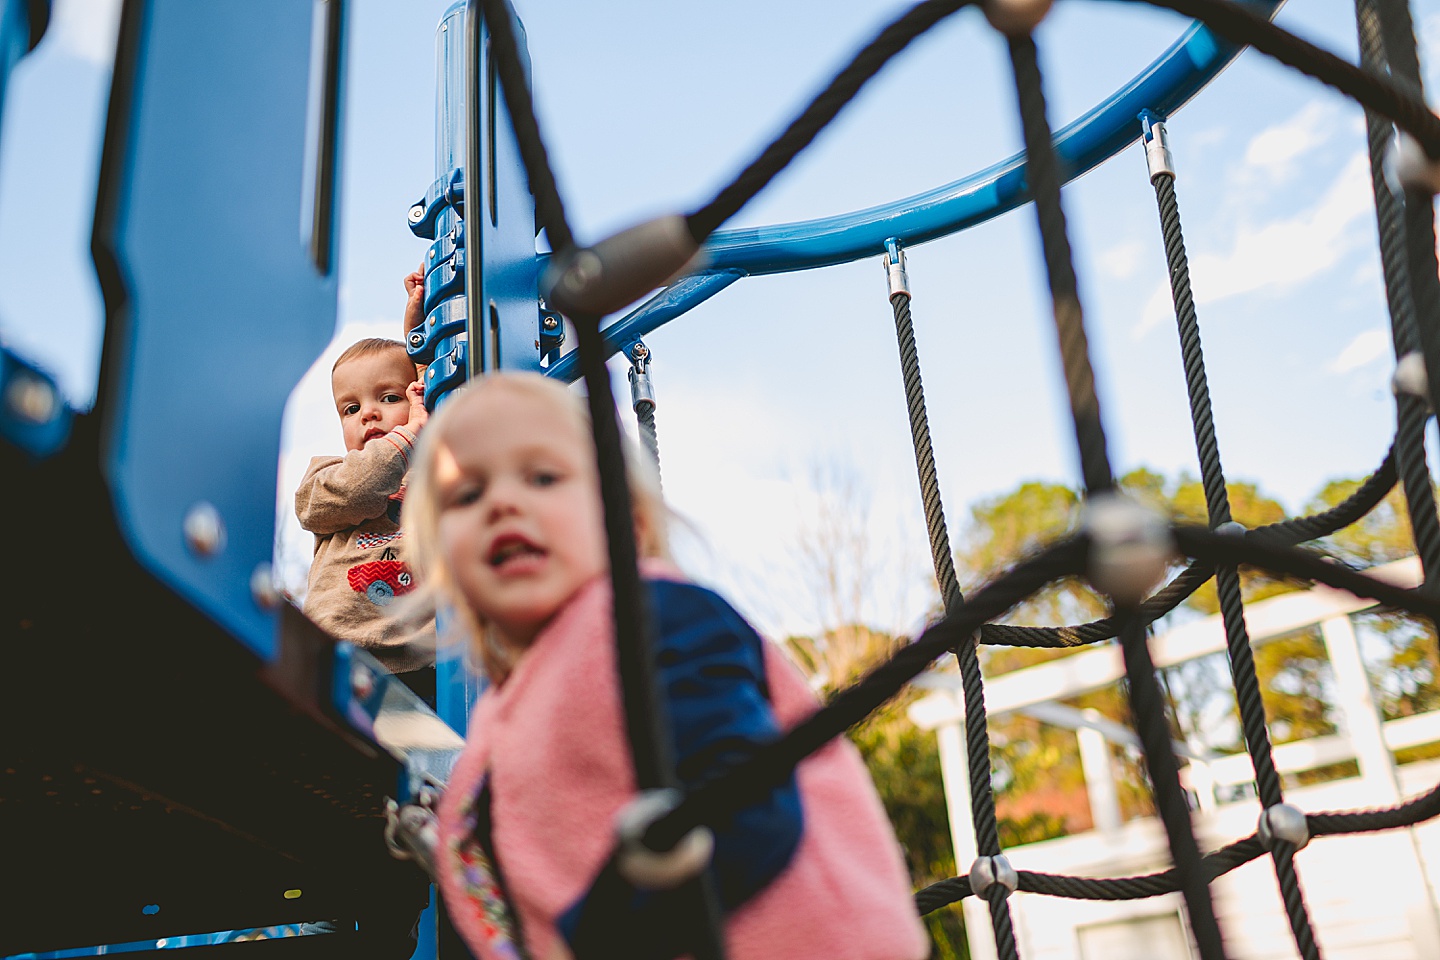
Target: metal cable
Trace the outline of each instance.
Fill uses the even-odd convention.
[[[958,583],[939,486],[910,307],[910,293],[900,290],[890,295],[917,472],[934,567],[947,616],[959,613],[965,602]],[[991,772],[990,745],[983,679],[979,664],[975,634],[970,635],[956,647],[955,653],[962,681],[966,718],[965,726],[972,813],[978,856],[993,856],[1001,854]],[[997,884],[987,893],[998,956],[1004,960],[1019,960],[1006,890]]]
[[[1209,522],[1213,529],[1233,519],[1215,431],[1197,314],[1191,289],[1187,257],[1172,172],[1162,171],[1152,176],[1166,252],[1173,300]],[[1224,564],[1216,568],[1216,582],[1227,646],[1228,658],[1247,750],[1252,761],[1258,797],[1265,809],[1284,802],[1282,787],[1274,762],[1266,716],[1245,617],[1238,572],[1234,565]],[[1297,948],[1304,960],[1319,960],[1320,955],[1291,856],[1277,846],[1272,859]]]

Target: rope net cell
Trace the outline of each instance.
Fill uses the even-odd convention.
[[[1106,544],[1092,528],[1038,551],[965,598],[958,585],[940,493],[911,318],[911,296],[899,243],[886,245],[890,293],[921,495],[945,615],[882,664],[782,736],[687,795],[645,831],[645,844],[668,850],[689,830],[735,810],[787,778],[797,763],[873,711],[946,652],[957,657],[963,690],[972,813],[979,858],[968,874],[931,885],[915,895],[923,914],[976,894],[988,901],[999,957],[1019,958],[1007,898],[1013,890],[1077,899],[1128,900],[1180,892],[1201,958],[1217,960],[1226,956],[1209,883],[1244,863],[1269,856],[1298,954],[1308,960],[1321,957],[1293,856],[1310,838],[1407,827],[1440,814],[1440,786],[1395,807],[1369,811],[1301,813],[1286,803],[1272,751],[1240,590],[1239,565],[1326,585],[1433,621],[1440,619],[1440,601],[1431,588],[1440,572],[1440,526],[1424,449],[1425,426],[1440,386],[1440,283],[1437,277],[1432,196],[1415,187],[1393,194],[1381,169],[1393,130],[1410,134],[1429,158],[1440,158],[1440,121],[1423,102],[1412,21],[1403,0],[1356,0],[1361,64],[1349,64],[1230,0],[1148,0],[1201,21],[1227,40],[1253,48],[1342,92],[1366,109],[1380,248],[1397,358],[1424,357],[1425,381],[1417,393],[1398,392],[1396,440],[1382,463],[1344,502],[1325,512],[1247,531],[1233,522],[1212,416],[1200,334],[1162,118],[1141,115],[1168,264],[1209,526],[1170,525],[1169,539],[1191,564],[1148,598],[1111,589],[1111,616],[1071,627],[1024,627],[993,623],[1052,580],[1096,573]],[[1114,638],[1123,652],[1130,706],[1174,868],[1141,876],[1093,879],[1011,869],[999,844],[978,644],[1069,648]],[[1195,837],[1147,635],[1148,627],[1215,577],[1230,669],[1262,814],[1258,832],[1203,856]],[[986,15],[1006,29],[1026,156],[1026,184],[1034,205],[1083,483],[1093,508],[1116,494],[1070,247],[1036,44],[1027,30],[1005,22],[1004,0],[992,0]],[[591,404],[615,593],[614,616],[627,727],[641,788],[675,786],[662,699],[657,694],[647,610],[638,574],[617,420],[604,361],[610,350],[599,328],[604,308],[579,302],[569,307]],[[690,241],[700,244],[772,180],[888,61],[926,30],[968,5],[967,0],[923,0],[881,31],[759,156],[709,202],[682,219]],[[506,0],[471,0],[490,25],[498,74],[542,225],[555,251],[553,265],[604,264],[605,246],[577,247],[541,139]],[[1401,589],[1297,546],[1359,521],[1400,482],[1426,577],[1420,589]],[[696,884],[696,957],[723,956],[714,895],[703,882]],[[636,296],[675,271],[665,262],[636,280]],[[657,459],[652,404],[640,411],[647,444]]]

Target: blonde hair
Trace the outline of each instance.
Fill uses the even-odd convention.
[[[365,338],[354,343],[345,349],[337,358],[332,366],[332,373],[345,363],[362,357],[395,351],[406,364],[414,366],[405,345],[399,341],[385,338]]]
[[[414,452],[406,493],[403,519],[410,562],[414,565],[420,586],[408,608],[422,607],[425,613],[442,607],[454,613],[454,624],[446,634],[466,637],[491,681],[499,683],[506,679],[522,651],[504,648],[478,611],[471,609],[459,591],[441,553],[438,533],[441,509],[435,474],[438,451],[445,444],[440,438],[458,410],[497,390],[508,390],[552,406],[573,417],[581,437],[591,436],[590,419],[583,400],[557,381],[535,373],[497,372],[471,382],[451,396],[429,420]],[[669,513],[663,502],[656,466],[628,440],[622,447],[638,532],[637,551],[638,557],[670,560],[667,531]]]

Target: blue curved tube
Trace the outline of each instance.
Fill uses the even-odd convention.
[[[946,236],[990,220],[1029,201],[1024,153],[1019,153],[960,180],[894,202],[829,217],[758,227],[717,231],[707,242],[708,268],[662,290],[627,315],[604,328],[609,343],[617,348],[685,313],[742,276],[772,274],[835,265],[882,253],[888,240],[909,246]],[[1137,119],[1143,110],[1162,120],[1180,108],[1236,58],[1242,48],[1217,37],[1198,21],[1139,75],[1084,115],[1057,131],[1054,139],[1061,175],[1065,183],[1087,172],[1139,139],[1141,127]],[[567,355],[545,372],[569,380],[578,376],[578,362]],[[1255,0],[1255,5],[1273,19],[1283,0]]]

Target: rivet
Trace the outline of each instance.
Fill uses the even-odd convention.
[[[211,556],[221,551],[225,543],[225,528],[219,511],[208,501],[200,501],[193,505],[186,514],[183,521],[183,531],[186,542],[192,552],[203,557]]]
[[[356,663],[351,670],[351,691],[358,700],[364,701],[373,693],[375,685],[375,676],[364,666]]]
[[[408,212],[408,219],[411,224],[417,224],[423,220],[425,215],[425,205],[422,203],[417,203],[410,208]]]
[[[253,599],[261,609],[271,610],[278,608],[283,597],[282,593],[276,581],[274,570],[271,564],[262,562],[255,567],[250,578],[250,587]]]

